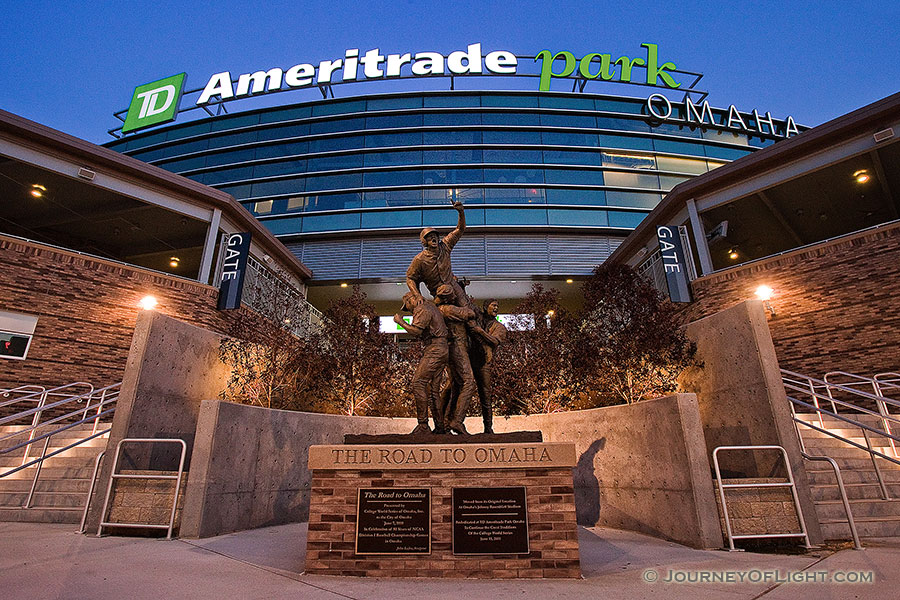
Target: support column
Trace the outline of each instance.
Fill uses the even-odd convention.
[[[692,230],[694,234],[694,240],[699,257],[702,275],[707,275],[713,272],[713,267],[706,236],[706,233],[693,199],[688,199],[686,204],[690,219]]]

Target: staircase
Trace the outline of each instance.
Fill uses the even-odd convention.
[[[30,508],[24,508],[33,480],[37,465],[22,470],[0,478],[0,522],[16,521],[79,524],[90,485],[96,457],[106,447],[108,434],[84,442],[44,461]],[[86,423],[52,435],[47,453],[52,452],[91,435],[94,423]],[[5,472],[22,464],[23,453],[22,448],[10,454],[0,454],[0,472]],[[12,433],[29,429],[26,425],[0,425],[0,439]],[[44,441],[33,443],[29,455],[32,459],[40,457]],[[23,440],[12,437],[13,441],[0,444],[0,450]],[[108,425],[98,424],[97,431],[108,429]]]
[[[900,537],[900,466],[882,458],[875,457],[882,475],[888,498],[884,499],[878,476],[870,454],[828,434],[800,425],[799,429],[807,454],[815,456],[828,456],[838,463],[859,535],[862,539]],[[850,529],[832,468],[826,462],[806,461],[806,470],[824,539],[850,539]],[[821,425],[818,416],[812,413],[797,413],[795,418],[821,428],[865,447],[866,442],[861,429],[834,417],[823,415]],[[872,449],[888,456],[895,456],[885,437],[870,434]],[[884,428],[881,420],[875,416],[855,414],[853,420],[877,429]]]

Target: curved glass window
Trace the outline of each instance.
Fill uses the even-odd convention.
[[[582,146],[595,147],[599,145],[599,138],[597,134],[552,132],[545,131],[541,135],[543,144],[550,145],[577,146]]]
[[[357,100],[353,101],[337,101],[325,102],[313,105],[311,115],[314,116],[321,116],[348,113],[361,112],[365,111],[366,104],[366,100]]]
[[[174,129],[168,132],[167,133],[165,139],[170,140],[175,140],[208,133],[211,131],[211,120],[205,120],[194,124]],[[143,139],[144,145],[147,145],[146,138]]]
[[[294,142],[264,146],[260,146],[255,149],[255,157],[258,159],[297,155],[306,153],[309,148],[309,142]]]
[[[481,144],[483,140],[481,130],[466,130],[464,131],[446,131],[424,132],[423,136],[424,144],[429,145],[458,145]]]
[[[455,126],[480,125],[482,122],[480,113],[468,112],[459,112],[455,113],[429,113],[424,115],[424,126]]]
[[[158,165],[161,167],[172,172],[179,173],[195,169],[202,168],[206,165],[206,156],[200,156],[184,159],[171,161]]]
[[[295,178],[273,181],[257,182],[252,184],[252,197],[262,197],[272,195],[278,195],[298,193],[304,191],[305,178]]]
[[[363,155],[359,154],[345,154],[347,155],[325,156],[308,159],[308,171],[312,172],[358,168],[362,167],[364,163]]]
[[[424,99],[424,107],[478,107],[481,105],[479,96],[473,95],[466,95],[452,96],[426,96]]]
[[[650,132],[650,125],[644,121],[637,119],[609,117],[597,117],[597,127],[605,129],[646,132]]]
[[[554,209],[552,208],[548,210],[548,219],[550,225],[566,226],[608,226],[609,222],[605,211],[568,209]]]
[[[407,206],[417,206],[422,204],[422,190],[389,190],[385,191],[368,191],[364,193],[363,203],[363,207],[384,207]]]
[[[547,188],[546,193],[547,204],[589,205],[602,206],[606,204],[605,194],[605,190],[569,189]]]
[[[274,234],[281,234],[300,233],[303,219],[300,217],[288,217],[290,218],[265,220],[266,227]]]
[[[366,147],[388,147],[397,146],[422,145],[422,132],[411,132],[409,133],[396,133],[374,134],[369,134],[365,136],[365,143]]]
[[[539,96],[539,106],[547,108],[569,109],[582,110],[595,110],[594,100],[590,98],[569,97]]]
[[[365,119],[365,125],[366,129],[380,129],[423,126],[423,115],[419,114],[402,115],[390,115],[369,117]]]
[[[541,150],[492,149],[484,149],[483,153],[484,163],[517,163],[540,164],[543,158]]]
[[[422,210],[396,210],[394,211],[382,211],[362,213],[362,228],[366,229],[379,228],[412,227],[422,227]]]
[[[608,214],[609,225],[613,227],[636,228],[647,215],[646,213],[615,211],[609,211]]]
[[[259,115],[251,113],[249,114],[243,114],[227,117],[221,117],[210,120],[210,131],[220,131],[233,129],[243,127],[249,127],[259,123]]]
[[[452,185],[470,183],[480,183],[483,179],[483,170],[479,168],[477,169],[426,169],[424,172],[424,184]]]
[[[491,95],[483,95],[481,98],[481,106],[488,107],[517,107],[538,108],[538,98],[534,96],[523,95],[493,94]]]
[[[656,160],[659,170],[664,171],[670,171],[686,173],[700,174],[708,171],[708,161],[664,156],[657,156]]]
[[[469,163],[480,163],[483,159],[483,154],[481,149],[449,149],[447,150],[429,150],[424,152],[424,164],[446,164]]]
[[[254,130],[214,137],[208,138],[208,147],[211,149],[239,145],[251,143],[257,141],[258,137],[258,132]],[[183,148],[185,148],[192,144],[200,144],[200,141],[188,143],[178,146],[178,153],[184,152]]]
[[[483,140],[485,144],[505,144],[528,145],[540,145],[541,141],[541,133],[538,131],[519,131],[506,130],[502,131],[483,131]]]
[[[573,151],[561,150],[545,150],[543,153],[543,162],[547,164],[587,165],[592,165],[601,166],[601,154],[596,152]]]
[[[597,170],[559,169],[545,169],[545,178],[547,183],[581,185],[604,185],[604,172]]]
[[[303,174],[307,169],[306,160],[292,160],[283,162],[269,163],[256,165],[253,169],[253,177],[262,177],[275,176],[289,174]]]
[[[706,146],[705,151],[707,156],[715,158],[719,158],[731,160],[735,160],[744,156],[750,153],[750,150],[745,150],[712,146]]]
[[[654,173],[618,172],[620,171],[607,171],[604,175],[605,185],[621,187],[633,187],[655,189],[659,189],[660,182],[658,176]]]
[[[424,204],[431,205],[452,204],[456,201],[460,201],[466,204],[482,203],[484,199],[484,191],[479,188],[451,188],[447,189],[431,188],[423,190],[424,196]]]
[[[547,225],[547,209],[515,208],[506,209],[492,208],[485,208],[485,225]]]
[[[499,113],[490,112],[482,114],[482,124],[487,125],[531,126],[538,126],[542,123],[538,114],[528,113]]]
[[[310,128],[309,124],[295,124],[286,126],[268,128],[259,130],[258,135],[258,140],[263,141],[288,138],[303,136],[309,134]]]
[[[516,169],[484,168],[484,181],[487,183],[508,183],[531,184],[539,184],[544,182],[544,178],[543,171],[539,169]]]
[[[234,198],[239,199],[249,198],[251,195],[251,184],[246,184],[223,186],[215,186],[220,190],[233,196]],[[193,175],[191,179],[197,180]]]
[[[657,139],[653,139],[653,145],[654,149],[661,152],[666,152],[691,155],[704,156],[704,146],[699,144],[669,140]]]
[[[420,97],[408,96],[406,97],[376,99],[369,99],[366,103],[367,110],[371,111],[380,110],[413,109],[423,107],[423,99]]]
[[[583,115],[551,114],[540,114],[540,123],[544,126],[566,127],[587,128],[597,128],[597,121],[596,117]]]
[[[324,190],[348,188],[360,187],[362,184],[362,173],[347,174],[309,177],[306,180],[306,190]]]
[[[652,155],[635,154],[624,152],[601,152],[602,166],[622,167],[651,170],[656,169],[656,158]]]
[[[363,147],[364,140],[364,136],[342,136],[337,137],[317,139],[309,141],[309,152],[322,152],[351,149]]]
[[[279,109],[266,112],[260,114],[260,123],[271,123],[306,118],[311,115],[311,109],[308,105],[283,109]]]
[[[388,171],[365,172],[363,179],[364,185],[368,187],[395,186],[408,185],[421,185],[423,182],[423,174],[421,170],[394,170]]]
[[[315,215],[317,216],[304,215],[302,219],[302,232],[314,232],[358,229],[360,226],[360,213],[352,213],[344,213],[332,215]],[[267,220],[266,225],[270,227],[272,222]]]
[[[199,181],[208,185],[241,180],[252,178],[253,167],[240,167],[209,172],[197,176]]]
[[[599,137],[601,146],[612,148],[632,149],[641,150],[654,150],[654,141],[650,138],[601,134]]]
[[[606,194],[607,204],[611,206],[620,206],[652,209],[661,201],[662,197],[660,193],[653,193],[607,190]]]
[[[484,199],[487,204],[494,203],[541,204],[545,203],[544,188],[486,188],[484,191]]]
[[[457,223],[458,215],[455,209],[449,208],[444,210],[436,209],[427,210],[423,211],[423,226],[438,227],[455,227]],[[467,226],[484,225],[485,223],[484,209],[467,207],[466,212],[466,218]]]
[[[364,161],[365,166],[380,166],[409,165],[422,164],[423,155],[421,150],[415,150],[411,151],[375,152],[366,153]]]
[[[330,194],[310,195],[306,197],[305,206],[306,211],[321,211],[359,208],[361,205],[361,193],[342,193],[340,194]]]
[[[366,119],[362,118],[350,118],[346,119],[340,119],[319,121],[309,124],[309,134],[319,134],[346,131],[352,131],[361,130],[365,128]]]

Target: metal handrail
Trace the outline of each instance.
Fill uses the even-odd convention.
[[[804,459],[812,461],[821,461],[828,462],[831,466],[834,472],[842,502],[846,513],[855,549],[862,551],[863,547],[860,541],[848,498],[839,466],[835,460],[826,456],[816,456],[810,455],[804,452],[800,452]]]
[[[97,532],[97,537],[100,537],[104,526],[136,528],[167,528],[167,540],[171,540],[186,455],[187,445],[184,440],[175,438],[126,438],[121,440],[117,444],[103,507]],[[175,479],[176,481],[172,506],[168,525],[109,522],[105,520],[114,481],[118,479]],[[121,449],[124,443],[179,443],[182,448],[177,475],[151,475],[137,474],[127,475],[116,472]]]
[[[806,548],[811,548],[803,514],[795,484],[791,467],[786,450],[781,445],[744,445],[742,446],[720,446],[714,449],[713,456],[714,467],[726,528],[730,551],[736,551],[734,540],[740,539],[779,538],[802,537]],[[763,488],[765,487],[790,487],[801,531],[800,533],[752,534],[733,535],[725,495],[725,488]],[[779,450],[783,458],[788,478],[788,482],[781,482],[730,484],[723,483],[717,454],[721,451],[772,450]]]
[[[97,477],[102,459],[105,455],[106,451],[104,450],[97,455],[86,500],[81,520],[80,527],[77,533],[85,533],[85,525],[89,508],[95,487]]]
[[[900,418],[891,414],[887,408],[887,404],[900,406],[898,402],[883,396],[875,379],[840,371],[829,372],[825,377],[843,376],[852,378],[857,381],[851,385],[840,384],[817,379],[782,369],[783,382],[786,389],[801,392],[813,398],[813,409],[818,417],[820,427],[825,428],[823,414],[837,415],[837,405],[849,408],[852,412],[867,414],[882,420],[883,430],[868,428],[873,433],[886,437],[892,453],[895,457],[899,457],[897,443],[900,439],[893,435],[891,424],[895,423],[900,427]],[[853,396],[857,396],[873,402],[878,409],[877,413],[868,408],[834,397],[832,389],[840,390]],[[828,400],[832,405],[833,411],[829,413],[821,409],[818,399]],[[873,386],[873,394],[851,387],[864,384]],[[856,427],[864,427],[860,421],[842,419]],[[825,388],[827,397],[814,390],[818,388]],[[802,384],[805,379],[806,385]]]

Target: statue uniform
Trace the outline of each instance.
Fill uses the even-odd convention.
[[[417,284],[424,283],[432,296],[436,298],[438,286],[449,285],[453,290],[453,303],[459,306],[465,306],[466,296],[453,275],[452,270],[450,253],[462,235],[462,230],[458,227],[441,239],[436,252],[426,248],[418,253],[413,259],[407,271],[407,278]],[[432,230],[428,228],[422,232],[422,237]]]
[[[471,353],[471,363],[480,401],[481,410],[485,431],[492,431],[492,399],[491,364],[494,351],[491,345],[474,335]],[[507,340],[507,330],[505,326],[485,313],[481,326],[486,333],[496,339],[499,345]]]
[[[424,346],[423,354],[412,380],[411,388],[416,404],[416,415],[419,424],[427,425],[431,381],[446,367],[448,360],[448,329],[441,312],[436,305],[428,301],[421,301],[413,310],[413,318],[412,325],[423,330],[421,336]]]
[[[475,316],[471,309],[442,303],[439,308],[447,323],[450,332],[449,355],[449,369],[451,380],[451,385],[459,389],[459,395],[454,407],[452,402],[448,402],[444,407],[444,420],[451,427],[461,427],[471,400],[476,390],[476,385],[468,352],[468,334],[465,322]]]

